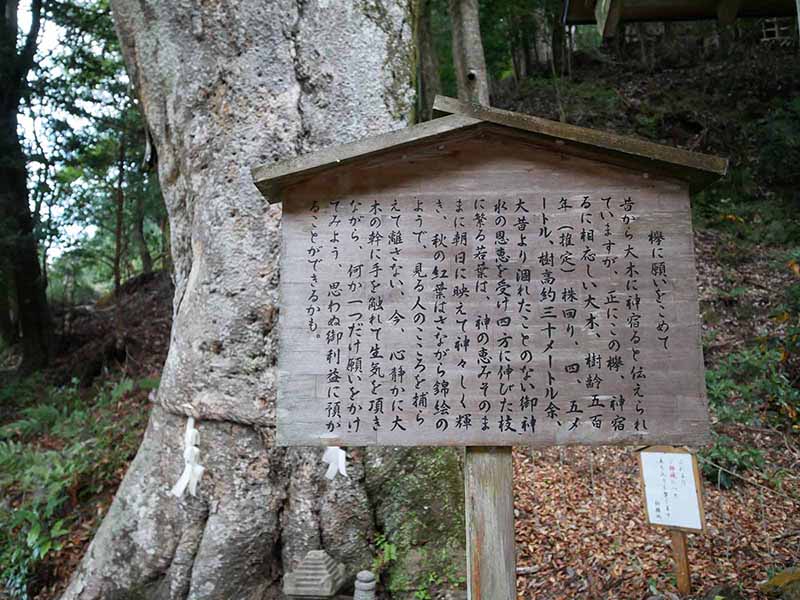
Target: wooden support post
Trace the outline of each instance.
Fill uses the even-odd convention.
[[[677,529],[670,529],[673,554],[675,562],[675,570],[678,590],[680,595],[686,597],[690,595],[691,589],[690,570],[688,556],[687,537],[685,532]]]
[[[465,459],[465,496],[467,555],[467,583],[469,600],[512,600],[516,599],[515,582],[515,546],[513,500],[513,468],[511,447],[467,447]]]

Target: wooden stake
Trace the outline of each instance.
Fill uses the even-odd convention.
[[[465,496],[468,586],[468,600],[515,600],[515,548],[513,498],[513,468],[511,447],[467,447],[465,459]]]
[[[675,529],[670,530],[673,554],[675,562],[675,570],[679,594],[685,597],[691,593],[691,584],[686,532]]]

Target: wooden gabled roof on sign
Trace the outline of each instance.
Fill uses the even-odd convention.
[[[552,150],[564,154],[573,154],[641,171],[658,173],[688,182],[692,192],[702,189],[727,172],[727,160],[714,156],[691,152],[623,136],[473,104],[464,103],[452,98],[437,96],[434,106],[435,111],[449,115],[428,122],[351,143],[328,148],[279,163],[254,167],[252,174],[256,186],[271,203],[280,202],[281,189],[319,173],[364,160],[378,155],[402,150],[425,143],[434,143],[457,132],[469,133],[488,128],[497,133],[546,146],[552,146]]]

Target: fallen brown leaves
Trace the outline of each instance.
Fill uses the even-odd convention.
[[[645,599],[657,592],[676,592],[668,531],[648,525],[645,521],[637,463],[633,449],[613,448],[577,448],[536,450],[521,448],[515,450],[515,496],[518,566],[538,566],[537,572],[517,576],[518,599],[556,600],[567,599]],[[708,533],[689,536],[689,553],[695,597],[701,598],[714,586],[722,585],[741,590],[742,598],[759,598],[755,585],[771,572],[800,560],[800,536],[791,533],[798,528],[799,504],[745,483],[726,491],[704,482]],[[761,434],[750,442],[763,448],[772,464],[785,462],[787,456],[778,434]],[[783,491],[800,497],[800,483],[796,477],[783,481]]]

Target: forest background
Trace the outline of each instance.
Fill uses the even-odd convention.
[[[0,455],[0,584],[9,598],[55,598],[75,569],[140,442],[169,343],[172,309],[170,229],[156,171],[157,158],[125,68],[107,1],[5,0],[0,38]],[[751,520],[770,545],[767,558],[758,557],[758,540],[727,557],[738,576],[717,581],[710,563],[702,589],[710,593],[719,584],[751,597],[758,581],[798,562],[798,531],[778,513],[767,518],[764,502],[784,502],[790,512],[800,501],[800,191],[800,80],[796,20],[740,20],[728,27],[714,22],[624,25],[615,40],[603,42],[593,26],[560,27],[560,4],[548,0],[480,2],[480,27],[492,105],[728,157],[732,168],[724,179],[692,199],[698,251],[708,390],[714,418],[714,443],[702,451],[704,475],[727,507],[727,519]],[[443,0],[424,0],[418,5],[415,121],[429,118],[434,94],[458,95],[450,5]],[[414,566],[423,576],[409,579],[410,551],[426,544],[398,523],[389,523],[372,543],[375,570],[383,572],[386,591],[423,599],[446,587],[462,587],[464,574],[446,561]],[[674,586],[659,564],[641,567],[635,582],[603,564],[600,575],[579,568],[579,555],[571,562],[554,558],[547,577],[519,580],[520,589],[567,597],[622,594],[632,584],[639,594],[657,594]],[[518,511],[546,513],[540,503],[549,485],[578,487],[591,468],[591,494],[605,466],[613,476],[613,455],[582,456],[522,452],[516,457],[519,470],[533,463],[540,475],[535,482],[518,473]],[[517,533],[522,558],[538,566],[551,541],[543,529],[530,529],[523,519]]]

